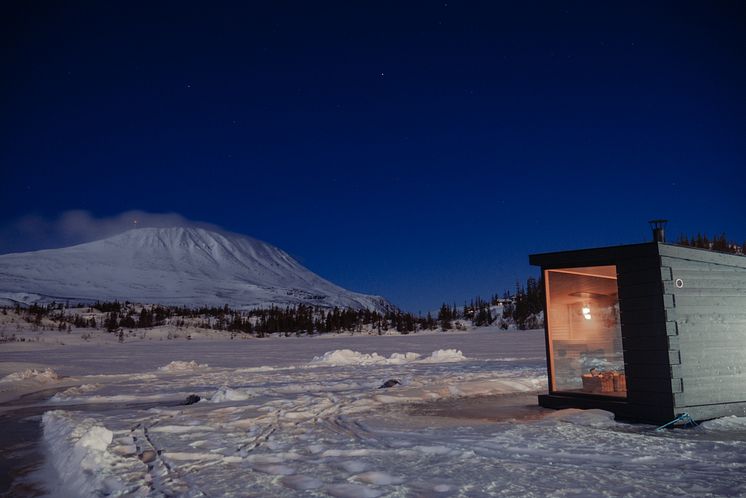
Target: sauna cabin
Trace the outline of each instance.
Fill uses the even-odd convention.
[[[697,420],[733,415],[746,416],[746,256],[728,254],[653,241],[648,243],[530,255],[530,263],[541,267],[545,292],[545,325],[549,392],[539,396],[539,405],[550,408],[599,408],[613,412],[618,418],[653,423],[666,423],[684,412]]]

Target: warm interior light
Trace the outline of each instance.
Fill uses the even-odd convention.
[[[616,265],[596,267],[579,267],[545,270],[546,312],[549,353],[550,392],[573,392],[624,398],[627,394],[621,331]]]

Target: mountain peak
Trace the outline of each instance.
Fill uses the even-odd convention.
[[[383,310],[392,307],[384,298],[348,291],[320,277],[301,265],[281,249],[264,242],[245,236],[191,227],[170,227],[166,228],[136,228],[108,238],[65,248],[14,254],[0,255],[0,298],[23,302],[119,300],[138,302],[193,306],[210,305],[243,308],[307,304],[312,306]]]

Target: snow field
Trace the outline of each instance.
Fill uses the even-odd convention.
[[[55,496],[81,496],[66,490],[85,489],[87,494],[155,496],[420,496],[663,496],[682,495],[737,496],[746,494],[746,421],[733,416],[705,423],[701,429],[655,432],[651,426],[617,423],[609,413],[596,410],[564,410],[529,419],[483,422],[412,414],[411,407],[432,401],[466,404],[473,396],[542,392],[546,384],[542,333],[485,333],[423,337],[345,338],[254,341],[252,355],[230,346],[190,344],[179,350],[124,349],[144,353],[136,362],[128,361],[129,373],[94,373],[77,377],[78,385],[61,392],[44,419],[44,440],[59,480],[48,484]],[[199,394],[204,400],[189,407],[177,404],[190,394]],[[120,349],[98,351],[112,366]],[[403,384],[389,389],[377,389],[384,381],[394,378]],[[65,410],[67,404],[88,403],[87,411]],[[176,360],[189,367],[162,370]],[[49,357],[50,366],[65,374]]]
[[[108,383],[86,384],[68,389],[55,396],[55,404],[78,403],[98,404],[181,399],[193,392],[204,398],[202,402],[189,406],[160,406],[128,413],[104,409],[94,416],[101,428],[116,434],[131,434],[131,440],[112,445],[103,456],[95,452],[96,461],[106,462],[96,472],[101,479],[89,481],[89,488],[114,494],[147,486],[151,493],[226,494],[247,492],[267,496],[290,496],[307,489],[331,496],[379,496],[406,484],[407,477],[388,468],[389,460],[402,458],[404,449],[384,450],[374,436],[356,416],[385,411],[386,407],[454,395],[459,392],[492,392],[537,389],[543,381],[543,372],[529,368],[534,376],[525,378],[526,367],[504,372],[496,378],[482,360],[472,362],[472,373],[464,374],[458,364],[470,361],[461,351],[445,349],[426,353],[394,353],[386,356],[349,350],[334,350],[292,368],[267,366],[241,369],[211,368],[199,361],[173,361],[135,379],[111,375]],[[74,448],[77,443],[76,423],[69,423],[67,439],[59,433],[55,418],[49,417],[49,434],[44,419],[45,439],[55,442],[53,453],[69,453],[63,442]],[[137,440],[146,440],[158,457],[146,464],[140,456],[144,450],[131,451]],[[75,472],[81,480],[86,473],[84,466],[76,469],[74,462],[55,467],[65,480]],[[92,413],[64,412],[66,422],[78,418],[86,428]],[[377,389],[390,375],[403,382],[395,389]],[[251,481],[231,490],[229,483],[251,474]],[[374,448],[360,447],[348,447],[357,441],[372,443]],[[126,478],[115,469],[127,469]],[[147,389],[143,389],[142,378],[147,379]]]

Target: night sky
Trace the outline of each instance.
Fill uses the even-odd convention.
[[[5,2],[0,17],[0,180],[0,253],[60,245],[58,239],[26,236],[22,228],[29,220],[52,226],[71,210],[84,210],[94,220],[108,220],[128,210],[175,214],[274,243],[324,277],[352,290],[383,295],[406,310],[427,312],[446,302],[499,293],[538,271],[527,264],[529,253],[648,241],[647,219],[670,218],[669,239],[683,233],[726,233],[732,239],[746,240],[746,2],[556,2],[449,2],[318,3],[249,2],[241,8],[213,2],[61,2]]]

